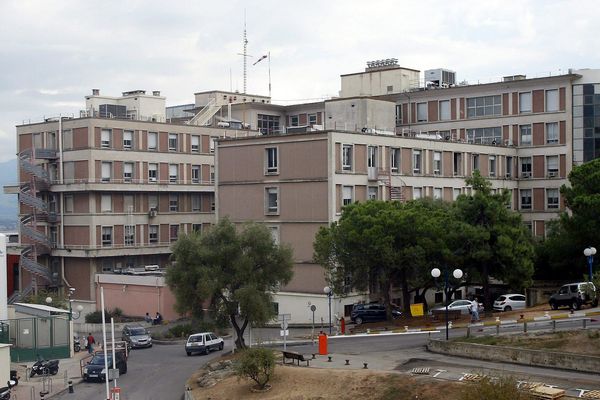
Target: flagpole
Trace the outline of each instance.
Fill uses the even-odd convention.
[[[269,98],[271,98],[271,79],[270,62],[270,50],[268,53],[268,77],[269,81],[268,84]]]

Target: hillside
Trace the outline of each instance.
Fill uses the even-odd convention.
[[[4,190],[0,190],[0,229],[5,230],[12,230],[16,229],[17,217],[17,209],[18,199],[16,195],[10,195],[4,194]],[[14,185],[17,181],[17,160],[13,159],[5,162],[0,162],[0,187],[7,185]]]

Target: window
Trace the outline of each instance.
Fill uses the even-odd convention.
[[[154,194],[148,194],[148,203],[149,209],[159,210],[158,209],[159,204],[158,201],[158,195]]]
[[[467,129],[467,139],[468,143],[477,144],[496,144],[501,142],[502,134],[502,127],[489,127],[485,128]]]
[[[531,193],[531,189],[521,189],[520,191],[521,209],[531,209],[532,201]]]
[[[555,144],[559,143],[559,124],[556,122],[552,123],[547,123],[546,126],[546,143],[549,144]]]
[[[531,177],[532,169],[532,161],[531,157],[522,157],[524,158],[520,158],[521,170],[521,178],[529,178]]]
[[[442,199],[442,188],[434,188],[433,193],[433,198],[436,199]]]
[[[112,238],[113,228],[111,227],[102,227],[101,229],[102,235],[101,233],[102,246],[105,247],[111,247],[112,245]]]
[[[154,163],[149,163],[148,166],[148,178],[149,182],[157,182],[158,178],[158,164]]]
[[[317,114],[309,114],[308,117],[309,125],[312,125],[310,126],[317,124]]]
[[[387,93],[392,93],[393,91],[393,85],[387,85]]]
[[[170,194],[169,197],[169,211],[174,212],[178,212],[179,210],[179,195],[177,194]]]
[[[368,200],[377,200],[378,198],[378,187],[369,186],[367,196]]]
[[[390,164],[391,172],[399,172],[400,170],[400,149],[398,148],[391,148],[390,151]]]
[[[280,117],[276,115],[272,115],[258,114],[258,129],[261,134],[267,135],[279,132],[280,128],[279,123]]]
[[[170,242],[174,242],[178,240],[179,225],[174,224],[169,226],[169,234]]]
[[[110,182],[111,178],[112,164],[111,162],[102,162],[101,165],[101,181],[104,182]]]
[[[531,92],[526,92],[522,93],[519,93],[519,112],[522,113],[530,113],[532,110],[532,99]]]
[[[133,163],[124,163],[123,168],[123,178],[124,182],[131,182],[133,177]]]
[[[351,171],[352,169],[353,153],[353,147],[354,146],[346,144],[342,146],[342,169],[345,171]]]
[[[158,243],[159,227],[158,225],[149,225],[149,231],[148,229],[149,235],[149,243],[154,244]]]
[[[270,187],[271,188],[266,188],[266,213],[271,214],[276,214],[279,212],[278,205],[278,188]]]
[[[453,200],[455,201],[459,197],[461,193],[461,189],[459,188],[453,188]]]
[[[397,104],[395,108],[396,111],[395,112],[396,126],[398,126],[402,124],[402,106],[401,104]]]
[[[428,118],[427,105],[427,103],[418,103],[417,106],[417,122],[426,122]]]
[[[278,173],[278,149],[275,147],[271,148],[266,148],[266,174],[274,174]]]
[[[195,193],[191,195],[192,211],[195,212],[199,212],[201,209],[201,203],[200,194]]]
[[[111,194],[102,194],[101,197],[101,212],[112,212],[112,198]]]
[[[125,225],[124,228],[124,245],[127,246],[134,246],[135,242],[135,225]]]
[[[377,151],[377,147],[373,146],[368,146],[367,151],[367,166],[370,168],[375,168],[377,165],[376,157]]]
[[[102,272],[105,273],[112,273],[113,271],[113,260],[109,258],[107,258],[102,260]]]
[[[191,170],[191,175],[192,183],[199,183],[200,181],[200,173],[201,169],[199,165],[192,165]]]
[[[547,90],[545,93],[545,97],[546,111],[549,112],[558,111],[559,109],[558,89],[554,89],[552,90]]]
[[[171,151],[177,151],[178,147],[178,135],[176,134],[171,134],[171,132],[168,136],[168,150]]]
[[[209,139],[210,153],[214,153],[215,152],[216,140],[219,138],[217,137],[212,137]]]
[[[489,176],[491,177],[495,177],[497,168],[496,165],[496,156],[494,155],[490,155],[489,158]]]
[[[279,245],[280,243],[280,234],[279,227],[277,226],[268,226],[269,231],[270,231],[273,242],[275,245]]]
[[[74,212],[73,195],[65,195],[64,198],[64,212],[67,213],[72,213]]]
[[[531,145],[532,143],[532,138],[531,125],[521,125],[520,128],[520,145],[522,146],[527,145]]]
[[[63,137],[62,141],[64,150],[68,150],[73,149],[73,131],[70,129],[66,129],[68,130],[63,130]]]
[[[495,95],[493,96],[485,96],[481,97],[467,98],[467,118],[488,116],[501,115],[501,95]]]
[[[413,199],[416,200],[422,198],[422,188],[418,187],[414,187],[413,190]]]
[[[212,165],[210,167],[210,182],[212,185],[215,181],[215,167],[216,166]]]
[[[198,153],[199,151],[200,136],[194,135],[191,138],[191,151],[194,153]]]
[[[433,155],[433,171],[434,175],[440,175],[441,173],[442,161],[441,156],[441,152],[434,152]]]
[[[110,148],[111,146],[111,135],[112,133],[110,129],[102,129],[101,132],[101,148]]]
[[[554,177],[558,176],[559,168],[559,158],[558,154],[553,156],[548,156],[546,157],[546,161],[547,173],[548,177]]]
[[[149,132],[148,135],[148,150],[157,150],[158,134],[157,132]]]
[[[342,205],[348,205],[352,203],[352,197],[353,187],[351,186],[343,186],[342,189]]]
[[[176,164],[170,164],[169,167],[169,182],[172,183],[177,183],[178,173],[178,165]]]
[[[506,177],[508,178],[512,177],[513,173],[513,157],[509,156],[507,156],[506,159]]]
[[[129,213],[135,212],[134,211],[134,195],[132,194],[125,194],[123,197],[123,208],[124,212]]]
[[[133,141],[133,131],[127,130],[126,129],[123,133],[123,148],[127,150],[132,149]]]
[[[202,224],[192,224],[192,231],[194,232],[201,233],[202,231]]]
[[[472,154],[472,169],[473,171],[481,169],[480,168],[480,163],[479,165],[480,159],[479,154]]]
[[[547,208],[550,209],[558,209],[559,207],[559,189],[553,188],[551,189],[546,189],[546,196]]]
[[[299,116],[297,115],[293,115],[295,116],[290,116],[290,126],[299,126]]]
[[[421,172],[421,150],[413,150],[413,174],[420,174]]]
[[[453,154],[453,172],[454,176],[458,176],[462,175],[462,168],[463,170],[462,163],[462,154],[457,152],[456,152],[454,153]]]
[[[450,102],[449,100],[439,101],[439,119],[443,121],[452,119],[451,118],[450,107]]]

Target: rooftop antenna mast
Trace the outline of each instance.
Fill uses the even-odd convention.
[[[243,56],[243,92],[245,95],[247,88],[247,58],[252,56],[247,54],[247,43],[248,45],[246,26],[246,10],[244,10],[244,21],[243,44],[243,53],[239,53],[237,54]]]

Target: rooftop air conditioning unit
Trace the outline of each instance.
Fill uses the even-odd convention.
[[[156,217],[157,215],[157,209],[155,208],[150,208],[149,212],[148,213],[149,217]]]
[[[558,176],[558,172],[556,171],[549,171],[548,173],[548,177],[553,178]]]

